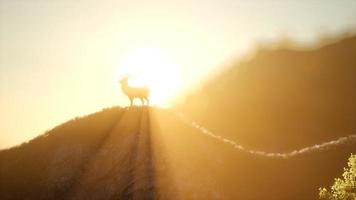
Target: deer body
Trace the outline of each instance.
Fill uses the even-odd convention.
[[[128,81],[129,80],[127,77],[118,82],[121,84],[121,88],[123,92],[130,100],[130,106],[132,106],[135,98],[139,98],[141,101],[143,106],[144,104],[145,106],[145,99],[147,103],[148,106],[149,104],[149,98],[148,100],[149,93],[149,89],[146,87],[135,87],[129,86]]]

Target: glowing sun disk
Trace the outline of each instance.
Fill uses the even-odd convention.
[[[181,82],[178,64],[165,52],[159,49],[151,48],[140,48],[126,54],[120,61],[118,65],[116,74],[118,79],[126,75],[130,76],[129,84],[132,86],[147,86],[150,90],[150,103],[163,106],[168,106],[170,101],[177,93],[179,89]]]

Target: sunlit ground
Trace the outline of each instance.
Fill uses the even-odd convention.
[[[140,48],[128,52],[119,60],[116,72],[116,79],[119,80],[124,76],[130,76],[129,85],[135,87],[140,87],[144,86],[150,88],[150,94],[149,98],[152,105],[157,105],[162,107],[166,107],[170,105],[173,99],[177,94],[182,83],[179,69],[180,67],[173,58],[164,51],[164,50],[156,48]]]

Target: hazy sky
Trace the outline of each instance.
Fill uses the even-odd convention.
[[[322,33],[337,34],[356,27],[356,0],[305,0],[293,1],[221,0],[217,1],[207,0],[194,1],[190,0],[135,1],[105,0],[96,1],[57,0],[0,0],[0,148],[8,147],[30,139],[59,124],[72,118],[115,105],[127,105],[127,100],[121,93],[116,81],[115,71],[126,54],[138,48],[159,48],[168,53],[180,68],[182,90],[200,81],[211,70],[221,66],[221,63],[234,56],[243,54],[257,42],[263,40],[272,40],[287,35],[301,42],[311,42]]]

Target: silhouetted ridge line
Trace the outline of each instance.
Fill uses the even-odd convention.
[[[350,143],[356,143],[356,134],[338,138],[338,139],[322,143],[309,146],[299,149],[288,152],[283,153],[277,152],[268,152],[256,150],[249,149],[228,138],[218,135],[209,130],[205,127],[194,121],[190,120],[184,115],[181,113],[173,111],[174,114],[183,122],[193,128],[198,130],[202,134],[206,135],[219,141],[230,145],[234,148],[238,150],[248,154],[268,157],[275,158],[283,158],[285,159],[304,154],[314,152],[320,151],[327,150],[340,145]]]

